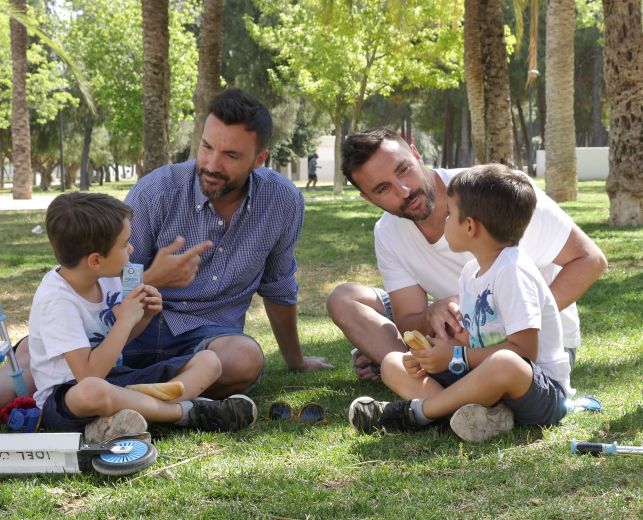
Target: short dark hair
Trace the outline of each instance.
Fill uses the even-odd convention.
[[[256,132],[257,138],[257,146],[258,150],[264,149],[268,146],[272,133],[273,125],[271,116],[269,111],[260,101],[241,90],[237,88],[231,88],[221,92],[211,100],[208,110],[208,115],[213,115],[222,122],[227,125],[244,124],[247,131],[252,131]]]
[[[95,252],[107,257],[118,236],[122,231],[125,218],[131,219],[133,214],[131,208],[114,197],[105,194],[74,192],[60,195],[54,199],[47,209],[45,223],[48,236],[57,260],[63,267],[72,268],[77,266],[81,259]]]
[[[502,244],[517,245],[530,221],[537,202],[536,194],[529,180],[525,175],[512,171],[509,167],[499,164],[487,164],[473,167],[459,173],[449,183],[446,194],[450,197],[456,197],[459,210],[460,222],[469,217],[479,220],[495,240]]]
[[[387,128],[383,127],[378,127],[359,132],[354,133],[348,136],[343,144],[341,153],[342,157],[341,166],[342,172],[347,179],[358,189],[360,189],[353,179],[353,173],[370,159],[377,151],[384,140],[398,141],[408,147],[408,143],[398,134]]]

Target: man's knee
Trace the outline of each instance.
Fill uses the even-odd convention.
[[[354,309],[355,305],[365,305],[375,310],[381,314],[385,312],[373,289],[359,284],[351,283],[345,283],[336,286],[328,297],[326,302],[327,310],[330,316],[336,324],[340,324],[344,322],[349,322],[355,319],[355,315],[350,311]]]
[[[208,349],[214,351],[217,355],[221,363],[223,376],[233,373],[240,379],[247,381],[254,381],[262,371],[264,364],[264,355],[262,350],[258,343],[251,337],[239,335],[240,336],[228,336],[216,339],[209,344]]]

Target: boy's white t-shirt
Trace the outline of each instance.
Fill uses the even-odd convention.
[[[430,244],[411,220],[384,213],[374,227],[375,247],[378,269],[383,279],[384,288],[388,293],[418,284],[434,300],[456,295],[459,276],[465,264],[474,257],[469,253],[456,253],[451,251],[443,235],[435,244]],[[552,263],[565,244],[574,225],[572,219],[550,198],[541,190],[534,185],[537,198],[537,207],[519,245],[537,266],[546,282],[550,284],[561,269]],[[576,348],[580,343],[579,321],[576,305],[572,304],[560,313],[563,326],[565,348]],[[463,169],[434,169],[447,187],[452,178]]]
[[[54,386],[76,379],[64,357],[64,353],[81,348],[94,348],[104,340],[116,320],[112,308],[121,302],[121,278],[100,278],[98,282],[102,290],[103,300],[98,303],[91,302],[79,296],[54,268],[46,274],[35,293],[29,319],[29,336],[30,368],[36,387],[34,398],[38,407],[42,408],[43,404],[52,392]]]
[[[505,341],[509,335],[527,329],[538,329],[538,351],[536,363],[547,376],[561,384],[568,397],[575,393],[570,384],[570,367],[569,358],[563,347],[561,322],[554,297],[535,265],[524,251],[517,247],[508,247],[503,249],[488,271],[478,277],[479,263],[474,259],[466,264],[459,279],[460,310],[463,317],[463,325],[469,333],[469,343],[472,348],[490,347]]]

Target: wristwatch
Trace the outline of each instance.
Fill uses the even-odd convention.
[[[453,356],[448,366],[448,370],[453,374],[457,376],[464,374],[467,370],[467,365],[464,358],[463,353],[463,346],[455,345],[453,352]]]

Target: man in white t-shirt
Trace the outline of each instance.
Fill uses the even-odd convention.
[[[374,230],[377,261],[384,284],[384,291],[350,283],[337,286],[328,298],[327,307],[331,317],[359,352],[354,361],[357,374],[362,379],[379,379],[377,367],[388,352],[406,350],[399,331],[416,330],[445,339],[463,330],[457,317],[458,278],[463,267],[473,257],[468,253],[455,253],[450,250],[443,235],[447,215],[446,188],[450,179],[461,170],[428,169],[423,163],[415,146],[410,146],[398,135],[384,127],[350,135],[342,146],[342,169],[344,174],[360,191],[364,198],[385,211]],[[564,344],[573,365],[576,347],[580,344],[579,323],[575,303],[607,268],[607,261],[598,247],[556,203],[536,188],[537,206],[521,245],[537,266],[550,287],[561,313],[564,335]]]

